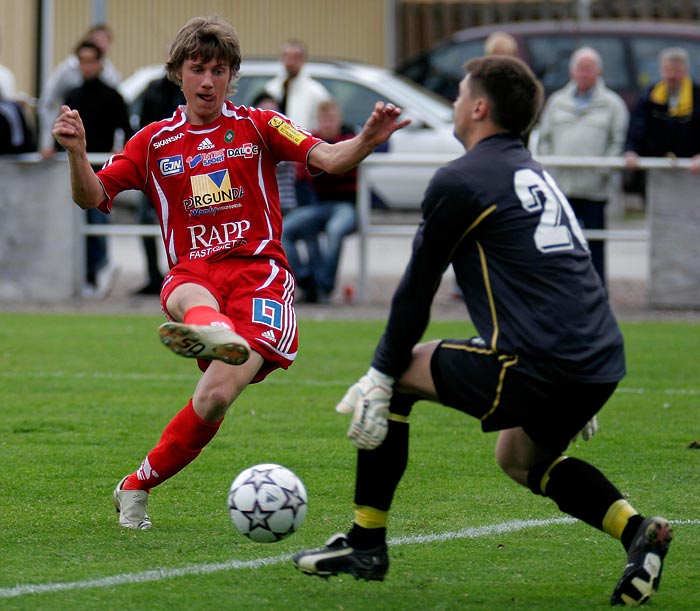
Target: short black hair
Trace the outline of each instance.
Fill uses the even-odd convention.
[[[507,131],[518,134],[526,133],[534,123],[538,116],[542,106],[544,97],[542,85],[537,79],[529,67],[520,59],[508,56],[496,55],[475,58],[467,61],[464,67],[469,77],[469,83],[471,90],[486,96],[490,103],[492,121]]]
[[[88,49],[92,50],[95,52],[97,60],[101,60],[104,55],[102,49],[89,39],[82,39],[76,46],[73,53],[77,56],[81,50]]]

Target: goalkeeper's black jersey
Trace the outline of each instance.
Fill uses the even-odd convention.
[[[421,338],[429,320],[431,303],[444,271],[451,263],[472,321],[480,335],[495,352],[519,356],[516,370],[552,382],[571,380],[599,383],[619,381],[625,374],[623,339],[608,302],[606,293],[592,265],[587,244],[568,201],[545,170],[532,157],[519,138],[508,135],[494,135],[479,142],[468,153],[438,170],[428,186],[422,205],[422,220],[414,239],[411,259],[395,294],[386,330],[375,352],[373,366],[397,378],[409,364],[412,348]]]

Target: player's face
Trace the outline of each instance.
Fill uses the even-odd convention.
[[[472,98],[469,83],[469,75],[466,75],[460,83],[458,96],[453,104],[454,112],[454,134],[465,146],[468,138],[472,123],[471,119],[474,102]]]
[[[229,65],[215,58],[204,64],[199,58],[185,60],[182,66],[180,74],[183,92],[187,103],[187,114],[189,122],[195,124],[206,124],[216,120],[220,115],[222,106],[226,98],[226,94],[231,77],[231,70]]]

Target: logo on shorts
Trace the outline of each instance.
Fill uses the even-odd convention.
[[[276,343],[276,339],[275,334],[272,330],[268,329],[261,334],[263,338],[264,338],[274,343]]]
[[[282,330],[282,322],[283,304],[279,302],[269,299],[253,298],[253,308],[252,321],[256,323],[261,323],[278,330]]]

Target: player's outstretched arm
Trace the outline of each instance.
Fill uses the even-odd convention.
[[[359,164],[366,157],[373,152],[375,148],[389,139],[394,132],[405,127],[410,124],[410,119],[399,121],[402,110],[392,104],[377,103],[360,133],[351,139],[332,144],[322,143],[314,147],[309,154],[309,164],[326,172],[336,174],[345,172]]]
[[[88,160],[86,149],[86,139],[84,127],[79,112],[63,104],[59,115],[54,124],[52,132],[55,139],[63,146],[67,153],[69,162],[72,194],[73,199],[82,209],[96,208],[106,198],[102,185],[97,177]]]

